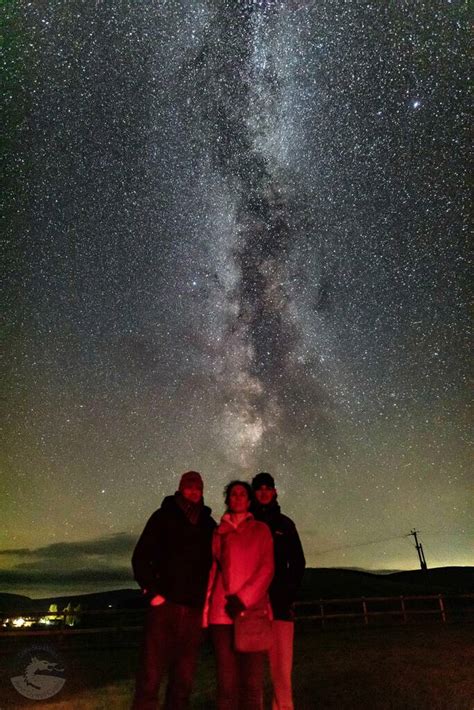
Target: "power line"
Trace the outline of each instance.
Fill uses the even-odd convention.
[[[334,547],[315,553],[315,556],[317,556],[331,552],[336,551],[347,549],[351,549],[364,546],[386,542],[393,540],[405,538],[409,536],[409,534],[405,535],[393,536],[392,537],[352,544]]]
[[[378,539],[357,543],[337,546],[321,550],[313,554],[316,556],[323,555],[332,552],[361,547],[370,545],[377,544],[399,539],[406,539],[411,537],[412,533],[407,534]],[[456,531],[441,531],[429,531],[424,533],[425,537],[434,536],[457,536],[470,535],[470,533],[466,531],[454,530]],[[410,541],[410,546],[413,546]]]

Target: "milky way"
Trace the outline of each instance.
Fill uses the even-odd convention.
[[[7,254],[10,267],[5,283],[8,353],[4,377],[6,525],[1,573],[9,588],[21,588],[32,571],[56,581],[51,544],[84,546],[77,558],[94,578],[125,584],[130,547],[146,518],[174,487],[181,471],[191,468],[204,472],[207,502],[220,514],[222,485],[230,478],[269,469],[277,478],[282,506],[298,523],[310,564],[403,569],[417,564],[408,534],[413,525],[421,528],[428,564],[471,564],[467,497],[469,465],[467,190],[466,6],[461,2],[417,3],[267,1],[53,2],[21,2],[5,10],[7,25]],[[60,583],[77,580],[72,560]]]

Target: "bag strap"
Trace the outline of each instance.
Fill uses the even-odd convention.
[[[225,596],[229,595],[228,594],[228,588],[227,588],[225,575],[220,561],[216,555],[216,565],[221,574],[222,580],[222,584],[224,591]],[[222,542],[222,536],[217,534],[216,537],[219,541],[218,545],[219,547],[219,554],[222,554],[223,545]]]

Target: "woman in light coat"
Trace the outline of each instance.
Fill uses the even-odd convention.
[[[248,483],[236,480],[227,485],[224,493],[227,510],[214,534],[213,543],[213,553],[214,561],[209,580],[207,601],[204,616],[204,624],[209,626],[216,653],[218,687],[217,710],[261,710],[263,706],[263,675],[265,652],[240,653],[234,649],[234,619],[244,609],[266,609],[271,619],[271,608],[268,595],[268,589],[274,573],[273,543],[271,533],[266,524],[255,520],[249,509],[252,498],[252,490]]]

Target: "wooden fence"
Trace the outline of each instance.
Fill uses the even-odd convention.
[[[460,606],[458,603],[453,609],[452,600],[458,601],[465,600],[466,604],[462,606],[462,612],[474,614],[474,594],[450,596],[451,605],[447,605],[445,595],[439,595],[384,597],[366,597],[335,599],[302,602],[298,602],[298,619],[307,620],[319,620],[323,626],[329,621],[337,619],[361,619],[365,625],[369,625],[370,619],[389,617],[405,624],[414,617],[435,615],[445,624],[448,620],[448,608],[452,617],[454,617],[454,608],[459,615]]]
[[[319,621],[323,627],[336,620],[348,621],[360,619],[363,626],[368,626],[371,619],[384,620],[404,624],[421,617],[430,617],[442,623],[459,620],[467,621],[474,619],[474,594],[454,595],[436,595],[384,597],[365,597],[338,599],[329,599],[299,602],[296,605],[296,620],[303,623],[307,621]],[[145,609],[114,609],[84,610],[78,613],[75,626],[67,624],[72,614],[70,610],[54,614],[54,622],[41,628],[40,619],[52,615],[48,612],[27,612],[12,614],[0,613],[0,639],[11,636],[49,636],[58,635],[62,637],[73,635],[114,633],[138,631],[142,628]],[[28,627],[12,628],[15,619],[23,618]]]

